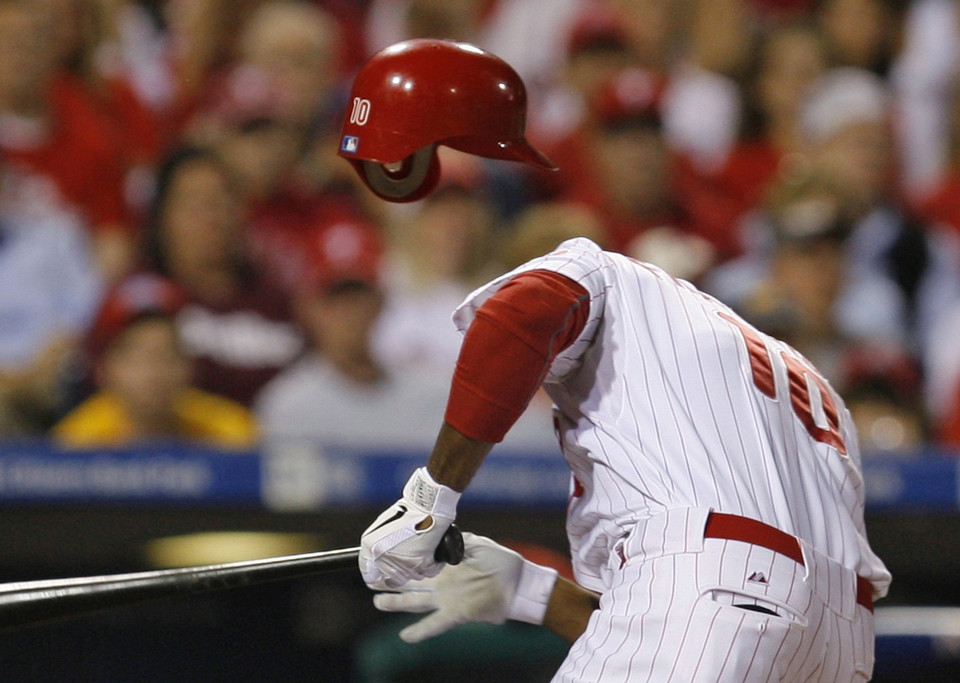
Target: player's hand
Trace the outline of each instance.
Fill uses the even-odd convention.
[[[403,497],[379,516],[362,535],[359,556],[360,571],[366,584],[375,590],[394,589],[412,580],[435,576],[443,566],[434,559],[434,554],[446,531],[454,521],[460,494],[449,487],[436,483],[425,468],[418,468],[404,486]]]
[[[441,634],[456,625],[481,622],[499,624],[511,619],[541,625],[557,576],[556,570],[531,563],[517,553],[484,537],[464,532],[464,557],[459,565],[446,565],[437,577],[405,584],[399,593],[382,593],[374,596],[374,605],[382,611],[433,612],[428,616],[401,631],[400,636],[404,641],[414,643]]]

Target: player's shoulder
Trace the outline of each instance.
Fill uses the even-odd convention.
[[[563,241],[551,252],[530,262],[527,266],[545,262],[575,262],[588,265],[592,268],[600,269],[625,268],[631,270],[635,269],[669,277],[659,268],[652,264],[640,261],[624,253],[606,250],[600,245],[587,237],[576,237]]]
[[[554,250],[534,260],[535,262],[546,260],[557,261],[580,260],[595,260],[602,259],[607,254],[600,245],[588,238],[584,237],[574,237],[561,242]]]
[[[608,269],[612,264],[611,258],[614,254],[604,251],[602,247],[595,242],[585,237],[576,237],[563,241],[552,251],[529,261],[505,277],[509,278],[525,271],[541,269],[555,271],[567,276],[576,281],[580,281]]]

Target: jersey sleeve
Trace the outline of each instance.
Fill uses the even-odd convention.
[[[551,271],[564,276],[584,289],[588,298],[589,314],[576,338],[555,356],[543,379],[544,383],[555,383],[578,368],[583,355],[594,339],[604,310],[606,294],[610,286],[608,276],[611,266],[608,258],[597,244],[585,238],[575,238],[562,243],[552,252],[532,260],[482,286],[470,294],[453,314],[453,320],[458,329],[465,334],[472,324],[480,307],[492,296],[519,274],[535,270]]]
[[[470,438],[492,443],[499,442],[524,411],[545,377],[555,357],[578,338],[584,327],[589,314],[589,295],[583,287],[561,274],[546,270],[534,270],[518,274],[499,289],[477,310],[458,357],[445,417],[446,422]]]

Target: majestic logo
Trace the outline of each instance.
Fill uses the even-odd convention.
[[[369,100],[357,97],[354,97],[351,112],[349,118],[349,123],[361,126],[365,125],[368,121],[371,108],[371,104]]]
[[[355,136],[345,135],[342,140],[340,150],[344,153],[354,154],[357,153],[359,145],[359,138]]]
[[[762,572],[753,572],[747,579],[747,581],[760,584],[768,584],[768,580]]]

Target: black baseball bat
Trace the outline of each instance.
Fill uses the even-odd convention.
[[[8,631],[81,616],[119,607],[171,596],[209,592],[297,578],[323,572],[357,567],[359,546],[343,549],[228,563],[121,574],[0,584],[0,631]],[[438,562],[458,564],[463,556],[463,538],[457,526],[450,526],[433,555]]]

